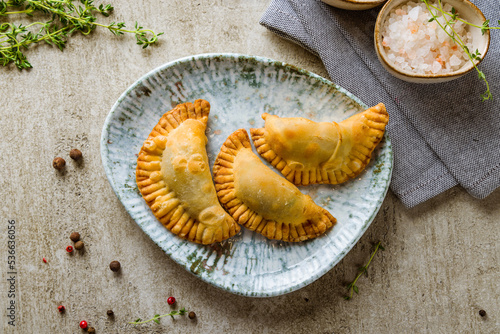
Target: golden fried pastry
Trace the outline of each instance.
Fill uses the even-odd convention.
[[[143,197],[161,223],[169,230],[180,237],[197,243],[208,244],[221,241],[235,235],[240,229],[232,217],[225,212],[218,201],[210,172],[206,150],[207,139],[205,133],[210,107],[209,102],[202,100],[197,100],[193,103],[183,103],[163,115],[143,145],[138,156],[136,174],[137,185]]]
[[[250,132],[258,153],[273,165],[290,181],[297,185],[304,185],[320,183],[339,184],[355,177],[361,173],[369,162],[373,151],[383,137],[389,117],[384,105],[380,103],[339,123],[333,122],[314,122],[301,117],[293,118],[282,118],[265,113],[261,116],[265,121],[265,128],[251,129]]]
[[[215,185],[220,202],[238,223],[271,239],[296,242],[314,238],[322,234],[336,222],[335,218],[326,210],[316,205],[310,197],[301,193],[297,187],[268,168],[252,151],[248,134],[243,128],[230,135],[223,145],[214,165],[214,175]]]

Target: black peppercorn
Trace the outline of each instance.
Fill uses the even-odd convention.
[[[481,317],[485,317],[486,315],[486,311],[485,310],[481,310],[480,309],[479,314]]]
[[[189,312],[188,316],[190,319],[194,319],[196,316],[195,312],[191,311],[192,312]]]
[[[113,310],[107,310],[106,314],[107,312],[107,315],[111,317],[112,316],[114,316],[114,314]]]
[[[91,334],[95,334],[96,332],[95,328],[93,327],[89,327],[87,330],[88,333]]]
[[[74,242],[76,242],[80,240],[80,234],[77,232],[72,232],[70,235],[70,239]]]
[[[110,269],[114,272],[118,272],[116,271],[120,270],[120,266],[121,268],[120,262],[116,261],[112,261],[110,264]]]
[[[75,249],[80,250],[84,248],[84,243],[81,241],[77,241],[74,246]]]
[[[59,157],[55,157],[53,161],[53,164],[52,164],[55,169],[60,170],[64,168],[66,163],[64,159]]]
[[[82,158],[82,152],[80,150],[76,149],[72,149],[69,154],[71,158],[71,159],[76,160],[78,160]]]

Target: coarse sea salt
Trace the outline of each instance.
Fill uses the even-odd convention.
[[[395,67],[405,71],[417,74],[441,74],[450,73],[458,70],[470,60],[465,51],[451,39],[435,21],[429,22],[432,17],[424,3],[411,1],[392,10],[381,29],[382,41],[389,62]],[[467,25],[458,20],[453,24],[453,28],[461,41],[472,51],[472,34],[468,31]],[[434,12],[440,25],[445,26],[446,20],[439,11]],[[450,14],[453,6],[444,3],[443,10]],[[428,4],[439,7],[439,3],[430,3]],[[452,31],[447,26],[448,32]]]

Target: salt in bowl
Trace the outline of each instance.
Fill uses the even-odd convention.
[[[474,67],[470,61],[466,61],[464,65],[457,70],[448,73],[424,74],[418,74],[408,70],[404,70],[394,65],[388,58],[388,53],[381,42],[383,42],[382,29],[392,10],[405,4],[412,1],[408,0],[389,0],[381,10],[376,20],[374,38],[376,53],[381,63],[386,70],[394,76],[405,81],[416,83],[436,83],[449,81],[458,78],[472,70]],[[458,17],[471,23],[476,25],[481,26],[486,19],[481,11],[473,4],[467,0],[443,0],[443,5],[448,3],[457,10]],[[469,27],[469,31],[472,36],[472,42],[473,48],[469,51],[474,52],[477,48],[482,56],[476,63],[482,62],[489,49],[490,37],[489,29],[482,36],[481,29],[473,27]],[[419,0],[415,0],[412,2],[420,2]]]

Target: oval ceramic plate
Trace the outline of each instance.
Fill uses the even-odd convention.
[[[141,146],[162,115],[177,104],[202,98],[210,102],[211,106],[207,132],[208,142],[207,150],[211,167],[222,144],[231,133],[240,128],[262,127],[264,123],[260,115],[265,112],[282,116],[301,116],[317,121],[340,121],[367,108],[356,97],[325,79],[302,69],[265,58],[232,54],[204,54],[185,58],[166,64],[148,73],[127,89],[114,105],[104,124],[101,141],[101,152],[104,168],[113,189],[128,212],[146,234],[180,265],[204,281],[236,294],[260,297],[281,295],[301,288],[317,279],[335,266],[356,243],[371,223],[380,207],[388,189],[392,170],[392,149],[387,135],[375,151],[370,164],[358,178],[338,186],[325,185],[301,187],[302,191],[309,194],[315,201],[337,218],[338,223],[322,237],[301,243],[288,243],[268,240],[259,234],[244,229],[236,236],[219,244],[204,246],[185,241],[172,234],[158,222],[138,192],[135,180],[136,158]]]

